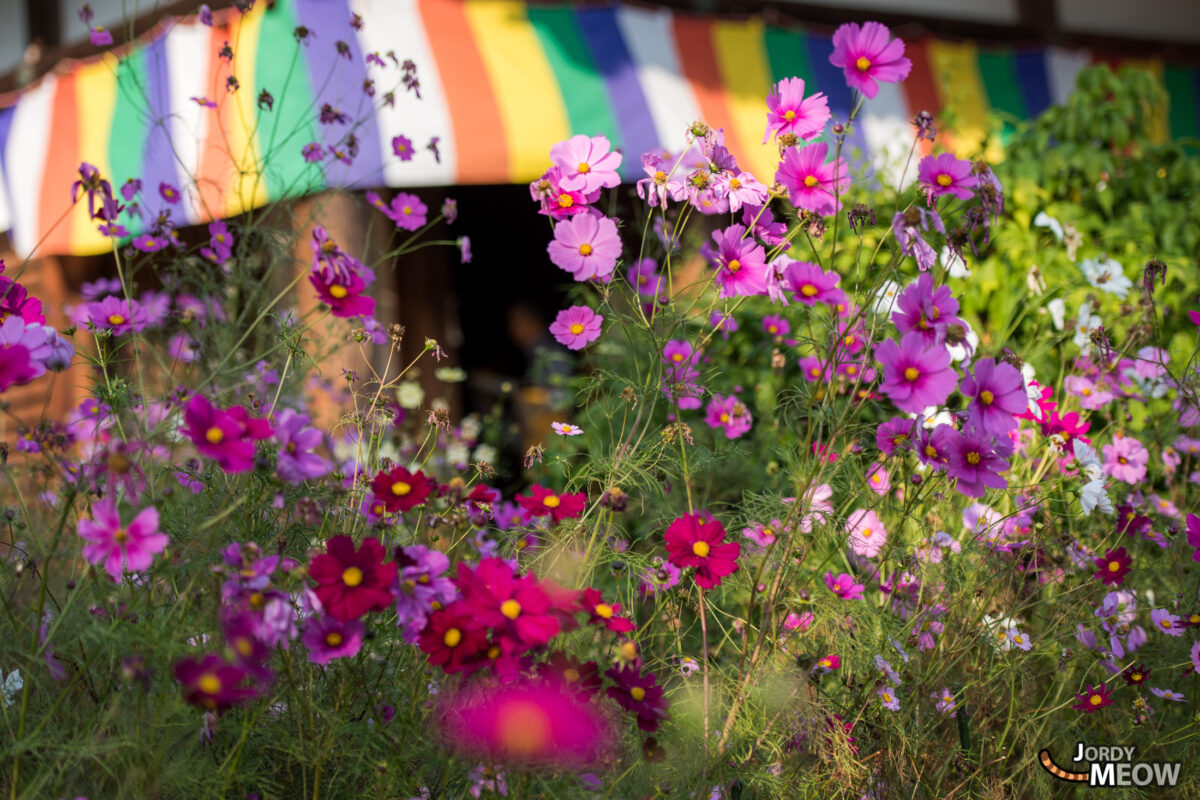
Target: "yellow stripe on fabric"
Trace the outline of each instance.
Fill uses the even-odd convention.
[[[110,131],[117,102],[116,57],[107,52],[98,61],[78,68],[75,78],[75,91],[78,126],[76,132],[78,148],[73,163],[86,162],[95,166],[106,180],[114,181],[109,158]],[[72,253],[87,254],[101,253],[111,248],[109,237],[101,236],[97,230],[98,223],[89,218],[87,202],[81,202],[72,210],[70,222],[70,248]],[[52,154],[52,158],[71,158],[69,154]]]
[[[1168,141],[1168,104],[1159,104],[1154,107],[1153,112],[1146,121],[1147,133],[1153,142],[1162,144]],[[1164,74],[1165,70],[1163,59],[1156,57],[1149,58],[1134,58],[1122,59],[1120,66],[1137,68],[1149,72],[1154,78],[1158,86],[1165,92]]]
[[[572,135],[561,91],[570,91],[570,87],[559,87],[534,28],[528,20],[523,3],[509,0],[466,0],[464,12],[477,48],[489,77],[508,145],[508,169],[511,182],[525,183],[539,178],[550,165],[549,152],[551,145]],[[488,120],[479,120],[475,136],[487,136]]]
[[[266,204],[269,199],[268,183],[262,172],[263,165],[257,138],[259,112],[254,89],[256,85],[256,61],[264,15],[268,4],[260,1],[236,22],[233,69],[240,88],[235,95],[237,102],[233,109],[228,131],[230,154],[236,170],[227,203],[225,216],[231,216]]]
[[[956,43],[933,39],[929,44],[928,51],[935,82],[943,101],[943,114],[950,113],[947,125],[954,135],[954,153],[961,158],[983,156],[990,160],[1001,160],[1003,155],[999,136],[992,136],[986,152],[981,152],[983,142],[989,131],[988,108],[986,100],[986,91],[978,66],[977,47],[970,43]]]
[[[777,147],[773,143],[761,144],[767,123],[766,97],[771,88],[770,69],[765,46],[764,23],[758,19],[743,22],[719,21],[713,25],[712,35],[713,47],[722,81],[727,105],[738,147],[729,146],[743,168],[752,172],[764,185],[772,183],[779,160]]]

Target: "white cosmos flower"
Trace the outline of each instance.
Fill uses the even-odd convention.
[[[1126,277],[1120,264],[1111,258],[1101,260],[1095,259],[1086,259],[1080,264],[1080,268],[1091,285],[1096,288],[1114,295],[1121,299],[1125,298],[1132,287],[1132,281]]]
[[[879,314],[890,315],[897,304],[899,295],[903,288],[900,284],[894,281],[888,280],[881,286],[873,297],[872,303],[874,311]]]
[[[1090,335],[1101,327],[1102,321],[1098,315],[1091,313],[1090,303],[1086,302],[1081,305],[1075,325],[1073,341],[1075,345],[1079,347],[1084,355],[1089,354],[1091,347]]]
[[[1032,385],[1036,377],[1034,366],[1028,363],[1024,363],[1021,369],[1028,406],[1031,414],[1038,420],[1042,420],[1043,416],[1039,402],[1041,398],[1041,387]]]
[[[1061,223],[1055,218],[1048,215],[1045,211],[1040,211],[1033,221],[1034,226],[1049,228],[1059,242],[1062,242],[1064,237],[1064,229]]]
[[[3,681],[0,681],[0,698],[5,708],[13,703],[17,693],[22,690],[24,685],[22,677],[18,670],[13,669]],[[0,671],[0,677],[4,673]]]
[[[949,277],[965,279],[971,277],[972,274],[965,261],[962,257],[952,252],[949,247],[943,247],[940,252],[940,262],[948,271]]]
[[[1063,330],[1065,322],[1065,301],[1061,298],[1055,298],[1047,303],[1046,308],[1050,313],[1055,329],[1059,331]]]

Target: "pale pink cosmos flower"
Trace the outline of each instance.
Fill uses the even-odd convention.
[[[573,436],[580,435],[584,432],[582,428],[568,423],[561,423],[556,421],[552,423],[552,428],[557,435],[564,436]]]
[[[1136,484],[1143,480],[1146,475],[1150,452],[1136,439],[1128,436],[1116,436],[1112,444],[1105,444],[1102,449],[1105,460],[1104,471],[1113,478],[1130,484]]]
[[[892,39],[889,29],[879,22],[869,21],[860,26],[856,23],[843,24],[836,30],[832,39],[834,50],[829,59],[830,63],[843,69],[848,85],[859,91],[868,98],[875,98],[878,92],[878,82],[899,82],[908,77],[913,63],[904,56],[905,46],[901,39]]]
[[[887,531],[877,514],[872,510],[859,509],[851,513],[846,524],[846,531],[849,535],[848,543],[852,551],[858,555],[864,556],[869,558],[877,555],[887,540]]]
[[[887,494],[891,488],[889,471],[879,462],[874,462],[868,469],[866,479],[867,484],[870,490],[881,496]]]
[[[819,92],[807,98],[804,97],[805,83],[800,77],[785,78],[773,87],[767,98],[768,112],[768,124],[763,141],[764,145],[773,135],[792,134],[803,140],[808,141],[818,136],[831,116],[826,96]]]
[[[145,508],[125,527],[111,497],[92,505],[92,520],[84,519],[79,521],[78,534],[89,543],[82,550],[83,555],[91,564],[102,565],[114,581],[120,581],[123,571],[139,572],[149,567],[154,555],[164,550],[169,538],[158,531],[159,513],[154,507]]]
[[[622,154],[611,151],[610,141],[604,136],[589,137],[580,133],[551,147],[550,153],[551,159],[563,171],[559,186],[566,190],[588,193],[606,187],[614,187],[620,185],[620,177],[617,171],[622,161]]]
[[[572,350],[579,350],[599,338],[602,329],[603,317],[586,306],[572,306],[559,312],[554,322],[549,326],[549,330],[558,342]]]
[[[579,214],[555,224],[555,238],[548,246],[549,257],[554,264],[573,274],[576,281],[585,281],[595,277],[605,278],[611,274],[621,253],[622,247],[616,225],[611,219],[590,214]]]
[[[830,484],[819,484],[806,491],[803,500],[807,508],[799,523],[800,530],[805,533],[810,533],[815,525],[823,525],[833,513],[833,506],[831,500],[833,492]]]

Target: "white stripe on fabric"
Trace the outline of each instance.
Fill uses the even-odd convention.
[[[362,16],[364,25],[357,33],[363,56],[377,51],[389,63],[385,69],[370,63],[366,67],[377,88],[375,113],[384,165],[385,184],[394,187],[448,185],[457,182],[457,170],[454,131],[443,84],[416,0],[350,0],[350,10]],[[401,72],[385,56],[390,49],[400,58],[414,61],[420,82],[421,100],[398,83]],[[401,134],[412,140],[417,155],[410,161],[404,163],[393,153],[392,138]],[[424,146],[434,136],[439,137],[440,165]],[[382,94],[394,89],[395,104],[391,107],[382,104]]]
[[[1045,59],[1052,102],[1057,105],[1064,104],[1074,89],[1077,75],[1092,62],[1090,54],[1087,50],[1071,50],[1050,46],[1046,51]]]
[[[653,119],[660,146],[674,153],[680,152],[686,145],[685,134],[691,123],[702,118],[699,105],[690,84],[682,72],[673,32],[672,15],[668,10],[648,10],[630,7],[620,7],[617,11],[618,25],[637,70],[637,75]]]
[[[16,109],[5,155],[8,171],[7,176],[11,202],[13,247],[22,258],[30,257],[38,239],[39,221],[38,214],[42,193],[47,190],[62,192],[62,206],[67,206],[69,186],[47,188],[42,185],[46,160],[49,152],[51,133],[51,118],[57,83],[55,76],[50,73],[36,87],[22,95]],[[63,153],[58,157],[75,158],[75,153]]]
[[[213,111],[194,102],[191,97],[205,97],[215,99],[210,70],[212,33],[210,29],[203,25],[178,23],[173,26],[166,37],[167,69],[169,80],[170,113],[168,130],[178,161],[176,166],[185,195],[185,212],[190,223],[206,222],[210,218],[201,207],[196,189],[196,182],[205,140]]]
[[[892,188],[896,188],[911,150],[915,132],[911,123],[912,113],[908,106],[906,96],[898,83],[880,83],[876,98],[866,100],[863,107],[861,124],[870,154],[870,160],[879,181]],[[905,178],[905,186],[915,179],[916,163],[910,165]]]

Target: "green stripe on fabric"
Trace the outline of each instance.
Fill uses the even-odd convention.
[[[599,72],[578,27],[574,12],[568,7],[527,7],[528,19],[535,31],[561,92],[572,134],[605,135],[614,149],[622,147],[622,141],[604,78]]]
[[[1197,73],[1194,68],[1167,64],[1164,69],[1164,84],[1169,97],[1169,131],[1172,139],[1187,138],[1200,136],[1200,118],[1197,111],[1197,102],[1200,102],[1200,83],[1197,79]]]
[[[978,54],[978,67],[991,109],[1003,117],[1004,129],[1003,136],[1004,140],[1012,132],[1016,121],[1028,119],[1028,112],[1017,74],[1015,59],[1011,51],[980,50]]]
[[[767,26],[764,33],[764,41],[767,52],[767,57],[773,83],[777,83],[785,78],[798,77],[804,80],[806,85],[806,94],[812,94],[820,88],[815,85],[815,74],[812,68],[805,35],[801,29],[785,29]]]
[[[316,116],[315,97],[304,58],[304,48],[294,39],[294,31],[299,23],[292,2],[282,0],[267,9],[263,16],[255,61],[255,97],[264,89],[274,97],[273,111],[260,111],[260,120],[256,138],[263,157],[264,173],[270,199],[309,193],[326,188],[319,165],[304,162],[301,151],[307,143],[322,140],[313,122]],[[376,142],[362,142],[363,147],[377,147]],[[316,43],[307,46],[333,46]]]
[[[147,112],[148,78],[145,49],[140,47],[118,62],[117,71],[117,95],[110,132],[109,147],[109,162],[114,189],[119,189],[129,178],[142,178],[149,120]],[[158,186],[143,188],[149,194],[157,195]]]

